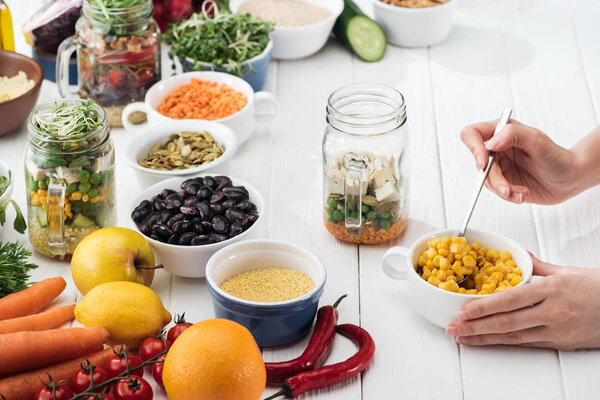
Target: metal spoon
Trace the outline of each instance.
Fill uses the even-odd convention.
[[[492,152],[490,155],[486,168],[480,172],[479,181],[474,192],[469,206],[460,228],[458,235],[458,237],[464,237],[467,227],[472,215],[479,196],[484,184],[493,164],[495,156]],[[508,108],[503,111],[497,124],[493,135],[495,135],[503,129],[507,125],[513,110]],[[461,283],[472,275],[467,275],[466,277],[456,283]]]

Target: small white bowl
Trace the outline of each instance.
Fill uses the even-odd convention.
[[[165,97],[183,84],[188,84],[194,79],[222,83],[237,91],[241,92],[247,99],[247,103],[244,108],[230,116],[213,121],[226,125],[234,131],[240,144],[250,137],[253,132],[256,121],[268,121],[275,116],[277,109],[277,102],[273,94],[265,91],[255,92],[249,84],[242,79],[228,73],[209,71],[195,71],[175,75],[157,82],[147,92],[143,102],[135,102],[126,106],[122,114],[122,122],[125,129],[135,132],[143,128],[148,124],[152,126],[162,122],[172,122],[180,120],[167,117],[159,113],[156,109]],[[129,116],[136,111],[146,112],[148,121],[146,124],[135,125],[129,122]]]
[[[278,59],[297,59],[309,56],[319,51],[326,43],[330,35],[336,20],[341,13],[344,7],[343,0],[303,0],[322,7],[330,11],[332,15],[328,18],[313,24],[296,27],[281,27],[275,26],[274,30],[271,35],[274,43],[272,57]],[[241,4],[247,0],[230,0],[229,5],[232,12],[236,13]]]
[[[1,203],[6,199],[7,199],[11,198],[14,188],[14,179],[15,179],[14,175],[13,175],[8,186],[2,195],[0,195],[0,203]],[[4,164],[0,159],[0,176],[8,177],[9,175],[10,170],[6,164]],[[2,224],[0,225],[0,232],[3,228]],[[8,225],[8,220],[4,223]]]
[[[411,8],[389,5],[380,0],[371,0],[374,6],[374,11],[375,19],[382,27],[386,33],[388,41],[392,44],[405,47],[422,47],[436,44],[447,38],[450,32],[452,26],[453,12],[456,0],[450,0],[446,3],[436,6],[424,8]]]
[[[424,236],[417,240],[410,248],[400,247],[394,247],[388,250],[383,257],[383,268],[385,273],[393,279],[406,280],[406,287],[404,293],[408,303],[415,311],[434,324],[445,329],[449,323],[455,319],[462,306],[471,300],[491,295],[472,295],[456,293],[444,290],[434,286],[422,279],[418,274],[416,270],[418,258],[427,248],[427,241],[436,237],[451,237],[457,235],[457,230],[442,230]],[[527,251],[514,241],[498,234],[490,232],[468,229],[466,233],[466,237],[469,243],[478,242],[484,247],[510,252],[517,266],[521,268],[523,279],[517,286],[521,286],[530,281],[533,269],[532,261]],[[401,262],[396,265],[390,263],[392,256],[401,256]]]
[[[265,207],[263,198],[253,186],[242,180],[230,176],[234,186],[244,186],[249,193],[249,200],[256,205],[259,216],[255,223],[249,228],[238,235],[219,243],[194,246],[173,245],[155,240],[143,234],[129,215],[128,219],[130,226],[136,231],[143,235],[150,244],[153,250],[157,264],[163,264],[166,270],[177,276],[193,278],[201,278],[206,276],[206,263],[215,252],[228,245],[252,236],[258,224],[263,220]],[[198,176],[213,176],[209,174],[201,174],[199,175],[165,180],[150,187],[135,197],[130,207],[129,214],[144,200],[149,200],[164,189],[181,190],[180,186],[183,181]]]
[[[130,139],[125,148],[125,160],[135,170],[138,183],[143,189],[168,178],[195,175],[216,168],[231,159],[237,151],[238,143],[235,133],[228,127],[219,123],[200,120],[178,120],[145,127],[141,131]],[[207,131],[212,135],[216,143],[225,147],[222,155],[211,162],[195,167],[183,170],[173,170],[169,171],[155,170],[141,166],[137,161],[141,158],[147,156],[151,147],[157,143],[163,143],[167,141],[170,135],[186,131],[191,132],[200,132]]]

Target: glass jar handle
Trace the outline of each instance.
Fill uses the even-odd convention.
[[[362,215],[361,210],[363,186],[363,175],[366,167],[364,162],[352,159],[348,163],[345,182],[345,223],[346,233],[350,236],[362,236]]]
[[[51,252],[56,255],[64,255],[65,249],[64,222],[64,214],[66,183],[62,180],[58,180],[52,177],[51,176],[47,194],[47,204],[48,234],[48,244]]]
[[[71,92],[69,85],[69,68],[70,58],[77,48],[77,44],[74,36],[70,36],[64,40],[60,45],[57,52],[56,79],[60,95],[63,97],[71,97],[77,94],[77,91]]]

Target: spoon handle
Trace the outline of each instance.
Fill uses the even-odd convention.
[[[490,156],[486,168],[480,172],[479,182],[473,195],[467,212],[461,225],[458,235],[460,237],[464,237],[466,229],[472,215],[479,196],[483,186],[493,164],[495,157],[494,153],[490,153]],[[503,111],[494,131],[494,135],[501,131],[508,123],[513,110],[508,108]]]

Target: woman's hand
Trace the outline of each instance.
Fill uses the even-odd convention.
[[[531,347],[544,347],[562,350],[569,350],[581,348],[600,348],[600,273],[600,269],[555,266],[541,261],[533,256],[533,274],[544,276],[531,283],[469,302],[460,311],[457,319],[449,324],[446,331],[447,335],[456,336],[459,344],[472,345],[510,344]]]
[[[461,133],[461,139],[473,154],[478,168],[485,169],[490,151],[497,153],[485,185],[501,197],[515,203],[528,202],[542,204],[554,204],[559,203],[579,193],[582,179],[577,154],[559,146],[541,131],[512,120],[504,129],[492,138],[497,121],[483,122],[465,127]]]

